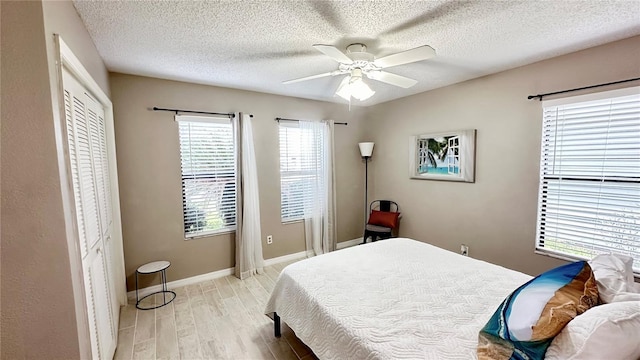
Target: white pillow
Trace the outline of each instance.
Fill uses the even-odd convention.
[[[640,294],[634,282],[634,277],[632,268],[633,258],[624,255],[604,254],[595,257],[589,262],[597,282],[600,299],[605,303],[620,301],[640,301]]]
[[[567,325],[553,341],[547,350],[545,360],[635,360],[640,359],[640,301],[628,301],[626,302],[615,302],[594,307],[570,321]]]

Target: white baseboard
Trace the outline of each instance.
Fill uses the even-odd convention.
[[[306,258],[306,253],[307,252],[303,251],[301,252],[295,253],[282,256],[274,258],[272,258],[264,260],[264,266],[269,266],[280,263],[295,260]]]
[[[167,283],[167,288],[172,289],[205,281],[223,277],[234,274],[234,267],[220,270],[187,278],[172,281]],[[290,254],[274,258],[266,259],[264,262],[264,266],[269,266],[280,263],[306,258],[306,251]],[[138,297],[141,298],[149,294],[162,290],[162,286],[158,284],[138,290]],[[336,249],[341,249],[359,244],[362,242],[362,238],[355,239],[337,243]],[[136,296],[135,290],[127,293],[128,300],[135,300]]]
[[[359,244],[362,243],[363,239],[362,237],[359,238],[350,240],[337,243],[336,249],[340,250],[341,249],[345,249],[343,248],[354,246]]]
[[[167,288],[172,289],[205,281],[223,277],[234,274],[234,268],[228,268],[220,270],[191,277],[177,280],[173,281],[167,283]],[[163,290],[161,284],[159,284],[144,288],[138,290],[138,297],[141,298],[149,294]],[[130,300],[136,300],[136,294],[135,290],[127,292],[127,298]]]

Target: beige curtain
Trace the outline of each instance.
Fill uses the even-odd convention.
[[[326,122],[325,131],[326,131],[325,144],[326,153],[325,158],[326,170],[324,174],[326,180],[327,218],[325,226],[325,232],[327,235],[323,240],[323,246],[328,252],[336,250],[337,237],[336,206],[336,198],[335,187],[336,183],[335,176],[334,134],[334,120],[330,120]]]
[[[241,279],[247,278],[257,273],[263,273],[264,260],[263,260],[261,236],[259,196],[256,161],[252,131],[252,116],[240,113],[234,124],[236,129],[237,159],[236,226],[236,255],[235,276]]]
[[[334,146],[334,121],[319,122],[301,121],[300,128],[303,134],[308,134],[311,140],[308,144],[314,147],[314,151],[304,152],[314,158],[305,160],[305,162],[314,164],[313,169],[315,173],[314,180],[311,186],[314,190],[312,199],[305,204],[304,213],[305,237],[307,257],[324,254],[335,250],[336,244],[336,223],[335,208],[336,204],[335,191]]]

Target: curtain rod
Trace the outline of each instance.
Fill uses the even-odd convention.
[[[536,98],[537,98],[541,101],[544,96],[554,95],[582,90],[613,85],[623,83],[640,80],[640,78],[632,78],[630,79],[622,80],[618,81],[600,84],[583,87],[565,90],[554,92],[535,95],[530,95],[526,98],[530,100]]]
[[[228,113],[210,112],[201,111],[187,110],[175,109],[163,108],[153,107],[154,112],[155,111],[165,111],[174,112],[177,116],[178,112],[185,113],[204,114],[213,115],[220,115],[227,116],[230,118],[234,118],[236,114],[232,113]]]
[[[278,122],[283,121],[293,121],[297,122],[302,121],[306,121],[304,120],[294,119],[286,118],[282,118],[278,117],[274,120]],[[348,123],[346,122],[334,122],[335,125],[348,125]]]

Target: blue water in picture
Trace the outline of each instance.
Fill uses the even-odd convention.
[[[420,174],[428,173],[429,174],[434,174],[447,175],[449,174],[448,167],[439,167],[435,168],[430,166],[420,166],[419,171]],[[458,168],[457,166],[452,168],[453,173],[455,174],[459,174],[459,166]]]

